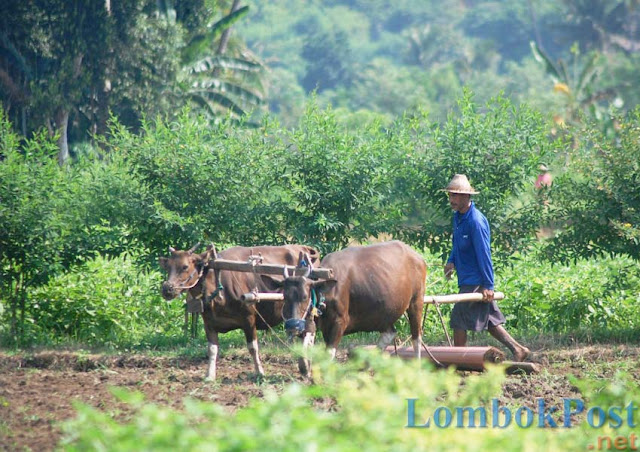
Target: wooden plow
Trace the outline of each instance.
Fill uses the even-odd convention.
[[[494,347],[458,347],[448,346],[430,347],[423,344],[423,349],[421,355],[426,357],[440,367],[456,366],[459,370],[483,371],[487,363],[494,364],[506,364],[506,373],[514,373],[519,372],[530,373],[540,371],[534,363],[513,362],[505,361],[505,353]],[[262,263],[262,256],[251,256],[247,262],[214,258],[208,263],[209,267],[219,270],[249,272],[274,275],[284,275],[285,269],[290,276],[306,276],[316,279],[329,279],[333,277],[333,270],[329,268],[300,267],[289,265]],[[447,304],[463,302],[477,302],[482,301],[482,293],[465,293],[463,294],[435,295],[424,295],[424,303],[428,305],[433,303],[438,311],[443,329],[448,339],[448,332],[437,307],[441,304]],[[281,293],[267,293],[255,291],[241,295],[241,301],[249,305],[265,302],[283,301],[285,296]],[[403,359],[412,359],[416,356],[412,347],[402,347],[388,346],[385,352]],[[494,300],[501,300],[505,298],[504,292],[494,292]],[[363,348],[371,348],[376,346],[367,346]]]
[[[484,371],[487,364],[506,364],[506,373],[536,373],[540,370],[535,363],[505,361],[505,354],[500,350],[492,346],[478,347],[428,346],[424,344],[421,355],[429,359],[435,364],[440,367],[456,366],[458,370]],[[424,295],[424,303],[436,305],[463,302],[477,302],[482,301],[482,293],[465,293],[463,294],[435,295],[436,296]],[[284,296],[280,293],[261,293],[255,291],[241,295],[241,301],[248,304],[272,301],[284,301]],[[386,348],[385,352],[403,359],[415,359],[415,354],[412,347],[396,347],[391,345]],[[501,292],[495,292],[493,297],[497,300],[505,299],[505,294]],[[444,322],[442,325],[446,335],[448,334]],[[377,346],[365,346],[364,349],[371,349]]]

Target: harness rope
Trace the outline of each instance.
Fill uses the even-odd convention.
[[[175,289],[183,290],[187,290],[193,288],[200,280],[204,271],[204,266],[200,271],[196,280],[192,285],[188,286],[181,286],[183,285],[178,286],[174,286]],[[184,282],[191,280],[193,276],[196,272],[197,270],[197,266],[187,278]]]

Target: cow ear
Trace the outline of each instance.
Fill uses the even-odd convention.
[[[159,266],[166,270],[168,270],[168,258],[164,257],[159,257],[158,260]]]
[[[327,279],[329,280],[324,280],[314,281],[312,284],[313,287],[320,292],[325,294],[329,292],[335,288],[337,284],[337,280],[333,279]]]
[[[285,284],[281,281],[279,281],[269,276],[265,275],[260,275],[261,279],[263,283],[268,289],[273,291],[279,289]]]

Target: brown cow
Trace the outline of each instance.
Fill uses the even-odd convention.
[[[333,269],[335,279],[315,281],[303,276],[286,277],[282,282],[263,275],[262,279],[272,291],[283,286],[285,302],[283,313],[285,317],[285,330],[296,335],[304,335],[304,346],[312,344],[315,331],[312,319],[314,305],[319,305],[324,294],[326,306],[319,307],[323,312],[316,320],[332,358],[343,335],[358,332],[377,331],[382,332],[378,346],[384,348],[394,340],[396,334],[394,324],[404,312],[408,313],[415,354],[420,357],[423,300],[425,289],[426,265],[422,257],[407,245],[399,240],[367,246],[354,246],[326,255],[319,266]],[[308,366],[301,360],[300,367],[302,372],[307,374]],[[316,295],[312,294],[312,289],[316,290]]]
[[[211,244],[203,254],[194,253],[197,246],[187,251],[178,251],[169,247],[171,254],[168,258],[160,257],[159,263],[168,273],[168,278],[162,285],[162,294],[165,299],[170,300],[175,298],[187,289],[192,297],[203,300],[203,317],[208,344],[208,353],[209,361],[206,379],[213,380],[216,376],[216,363],[218,351],[218,334],[242,328],[257,373],[264,376],[264,371],[258,354],[257,329],[264,330],[279,324],[283,320],[282,313],[283,302],[265,303],[257,306],[248,306],[240,302],[240,296],[256,288],[261,291],[268,291],[259,275],[252,273],[214,270],[207,265],[210,259],[218,256]],[[226,259],[247,262],[251,255],[261,255],[265,264],[281,264],[294,265],[300,253],[307,253],[312,263],[319,260],[319,252],[313,248],[301,245],[233,247],[220,252],[219,257]]]

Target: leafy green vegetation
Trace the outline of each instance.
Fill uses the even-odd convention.
[[[254,450],[259,448],[288,451],[332,449],[350,451],[366,449],[376,451],[403,450],[478,450],[481,444],[491,444],[508,451],[520,451],[535,443],[535,450],[584,450],[601,435],[629,436],[634,430],[625,420],[619,428],[594,429],[587,420],[574,421],[573,428],[550,428],[549,418],[559,426],[563,426],[559,413],[553,413],[547,406],[541,417],[536,413],[529,428],[520,428],[512,417],[507,428],[495,427],[505,424],[505,417],[493,418],[492,403],[499,403],[498,397],[505,374],[496,367],[483,375],[462,377],[453,372],[435,371],[414,361],[409,363],[362,351],[354,359],[338,364],[328,361],[325,352],[314,357],[314,383],[310,385],[290,384],[280,393],[269,392],[231,415],[215,404],[186,399],[182,411],[144,402],[143,395],[119,389],[114,390],[115,396],[135,408],[135,413],[129,420],[118,420],[106,413],[86,405],[78,405],[78,417],[65,425],[66,436],[60,447],[69,451],[92,449],[111,450],[135,449],[150,450]],[[579,398],[587,401],[587,409],[596,406],[606,409],[640,403],[638,389],[629,378],[621,374],[610,381],[576,381],[583,391]],[[470,427],[469,415],[459,418],[458,411],[466,407],[487,410],[487,428]],[[445,423],[447,411],[451,416],[449,427],[437,427]],[[481,419],[476,413],[474,420],[478,426]],[[539,427],[541,418],[546,428]],[[429,420],[429,427],[422,427]]]
[[[304,242],[326,253],[352,244],[398,238],[422,252],[429,264],[427,294],[452,293],[458,288],[442,279],[441,261],[450,247],[450,208],[441,190],[454,173],[465,173],[480,193],[475,200],[491,223],[497,288],[508,295],[501,305],[515,334],[614,341],[640,341],[640,194],[640,96],[637,89],[640,8],[637,1],[539,0],[525,2],[489,1],[276,0],[243,6],[240,1],[208,0],[98,2],[83,9],[73,2],[2,2],[0,10],[0,345],[11,348],[72,345],[113,350],[158,349],[187,356],[200,355],[202,336],[192,341],[182,329],[183,303],[162,301],[157,258],[171,246],[185,249],[200,241],[218,246]],[[588,426],[551,433],[537,428],[495,430],[407,429],[407,398],[418,398],[430,406],[484,406],[499,392],[500,372],[468,378],[368,355],[338,367],[317,355],[314,385],[292,385],[230,415],[217,406],[188,400],[182,412],[144,403],[139,394],[116,391],[121,400],[139,410],[133,420],[116,419],[91,407],[79,407],[79,418],[67,425],[66,450],[191,449],[357,450],[472,449],[485,440],[501,450],[521,450],[529,444],[544,444],[548,450],[583,449],[594,444]],[[604,405],[639,401],[637,391],[622,374],[612,382],[574,381],[586,399]],[[424,323],[427,342],[443,342],[442,324],[431,307]],[[535,190],[534,181],[541,162],[550,167],[553,185]],[[241,332],[224,335],[224,345],[245,347]],[[605,434],[629,435],[627,427]],[[401,319],[398,328],[406,336],[407,324]],[[452,306],[439,307],[446,319]]]

